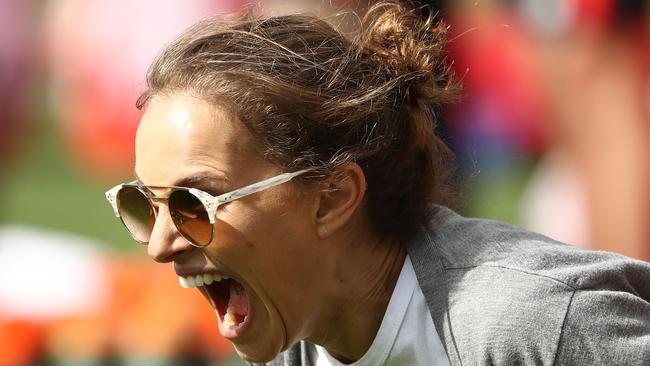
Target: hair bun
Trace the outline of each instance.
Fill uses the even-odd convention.
[[[447,89],[452,86],[450,70],[442,56],[447,28],[445,24],[434,19],[433,14],[425,18],[419,15],[417,9],[412,9],[397,1],[384,1],[376,4],[369,8],[362,20],[362,31],[359,38],[359,45],[364,52],[369,52],[377,61],[382,69],[406,87],[407,95],[412,101],[419,100],[435,100],[439,102],[445,102],[453,100],[457,94],[455,89],[453,93]]]

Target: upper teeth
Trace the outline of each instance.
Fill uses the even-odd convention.
[[[191,276],[185,277],[179,276],[179,282],[182,288],[193,288],[202,286],[209,285],[214,282],[218,282],[224,279],[228,279],[228,277],[214,274],[204,273],[206,274],[200,274],[195,276]]]

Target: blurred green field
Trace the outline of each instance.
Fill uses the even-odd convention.
[[[72,162],[65,150],[57,124],[52,114],[42,107],[30,137],[20,149],[19,154],[11,163],[0,171],[0,223],[30,225],[74,233],[103,241],[111,248],[122,250],[137,247],[123,229],[119,220],[114,217],[112,210],[104,197],[104,191],[110,187],[113,182],[93,182],[82,173]]]

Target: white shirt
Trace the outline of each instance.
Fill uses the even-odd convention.
[[[360,359],[349,365],[356,366],[373,366],[380,365],[395,366],[412,365],[449,366],[447,355],[436,330],[423,294],[420,288],[410,259],[407,255],[383,319],[377,334],[366,354]],[[320,346],[316,346],[317,352],[316,366],[341,366],[345,365],[329,354],[326,349]]]

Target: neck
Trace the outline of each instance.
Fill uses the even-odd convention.
[[[359,359],[368,351],[379,329],[405,259],[406,251],[403,245],[395,240],[388,240],[356,234],[346,239],[347,245],[338,246],[343,251],[333,260],[332,270],[325,279],[330,290],[328,301],[324,303],[327,309],[318,328],[318,333],[308,339],[310,342],[321,345],[342,362],[350,363]]]

